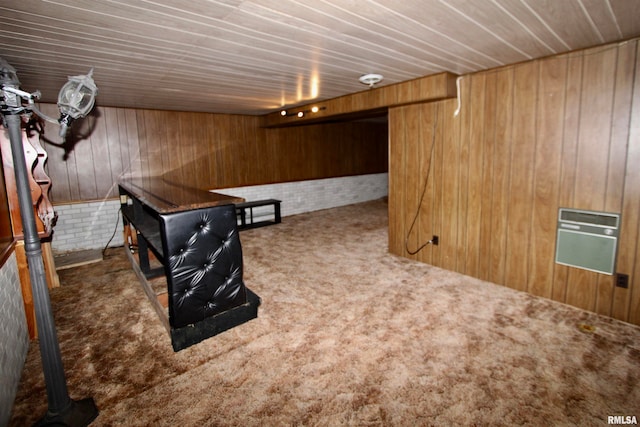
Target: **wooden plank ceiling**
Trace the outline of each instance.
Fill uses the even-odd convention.
[[[44,102],[55,102],[58,91],[69,75],[83,74],[95,66],[94,77],[99,87],[98,105],[108,106],[247,114],[263,114],[287,107],[366,90],[357,78],[366,72],[383,74],[382,86],[444,71],[462,74],[640,36],[640,0],[226,0],[3,0],[0,4],[0,55],[17,69],[24,91],[41,90]]]

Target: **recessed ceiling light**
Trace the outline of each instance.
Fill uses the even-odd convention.
[[[365,74],[361,76],[360,76],[359,80],[361,83],[369,85],[369,87],[373,87],[373,86],[381,81],[382,81],[383,77],[381,74],[377,74],[369,73],[370,74]]]

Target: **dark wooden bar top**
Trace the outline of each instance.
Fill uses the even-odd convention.
[[[183,185],[183,184],[167,181],[163,177],[156,177],[124,178],[119,181],[119,185],[127,192],[155,210],[159,213],[169,213],[222,205],[240,203],[245,201],[243,198],[221,194]]]

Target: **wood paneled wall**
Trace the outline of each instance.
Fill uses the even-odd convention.
[[[640,96],[640,54],[637,40],[617,45],[612,45],[529,62],[466,76],[461,81],[461,107],[458,116],[453,116],[458,105],[456,100],[411,105],[391,109],[389,113],[390,149],[389,244],[390,252],[640,325]],[[557,214],[560,207],[623,213],[616,271],[630,275],[629,289],[614,286],[614,277],[554,263]],[[434,235],[439,235],[439,246],[429,245],[415,255],[411,253]]]
[[[385,172],[388,170],[388,135],[386,123],[357,122],[332,123],[282,129],[267,129],[260,127],[262,117],[254,116],[110,108],[98,107],[93,115],[76,124],[74,134],[63,147],[48,142],[44,144],[49,156],[47,169],[52,181],[52,200],[56,203],[106,199],[117,196],[117,180],[123,174],[158,175],[199,188],[210,189]],[[56,126],[46,126],[45,138],[53,142],[59,141]],[[56,116],[56,106],[45,105],[41,108],[51,116]]]

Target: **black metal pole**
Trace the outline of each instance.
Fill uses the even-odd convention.
[[[43,262],[41,245],[36,226],[33,204],[22,142],[21,117],[17,114],[9,114],[4,116],[8,127],[21,217],[24,235],[24,243],[35,306],[40,350],[48,399],[48,413],[36,425],[88,426],[97,416],[98,411],[92,398],[75,401],[69,397],[53,315]]]

